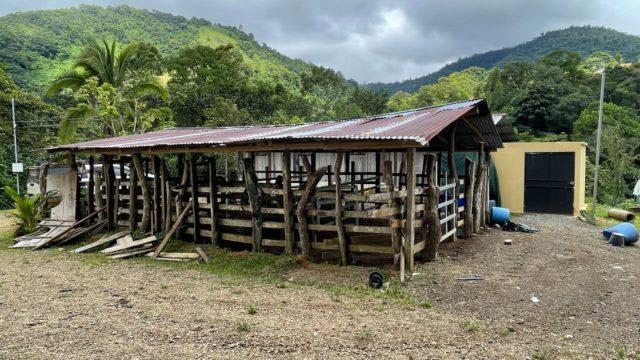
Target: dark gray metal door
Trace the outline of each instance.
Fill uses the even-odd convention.
[[[573,214],[574,184],[575,162],[575,154],[571,152],[556,152],[552,153],[525,153],[525,201],[524,205],[525,211],[530,212],[569,214]]]

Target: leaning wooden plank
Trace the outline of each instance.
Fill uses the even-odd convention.
[[[101,253],[108,254],[114,253],[115,252],[132,248],[136,247],[157,241],[157,238],[154,236],[150,236],[139,240],[134,241],[128,244],[116,245],[108,248],[101,251]]]
[[[94,242],[78,248],[72,251],[74,253],[81,253],[90,250],[117,240],[118,239],[129,234],[128,230],[123,231],[113,234],[104,236],[100,239]]]
[[[152,250],[147,248],[147,249],[136,250],[115,255],[109,256],[110,259],[122,259],[132,257],[137,255],[141,255],[146,254],[151,252]]]
[[[56,242],[56,245],[62,245],[68,243],[73,240],[83,235],[90,234],[101,230],[106,227],[108,221],[104,220],[86,228],[77,228],[77,231],[72,234],[65,237]]]
[[[171,252],[161,252],[158,257],[166,258],[185,259],[199,259],[200,255],[198,253],[192,252],[194,253]],[[144,256],[150,257],[153,257],[153,253],[149,253]]]
[[[158,256],[176,231],[182,224],[184,220],[192,209],[191,203],[194,199],[192,198],[189,203],[182,211],[175,222],[170,230],[165,235],[165,236],[161,242],[156,248],[153,254],[153,258],[157,258]]]
[[[67,234],[70,230],[79,226],[85,222],[93,218],[100,213],[106,210],[106,207],[103,207],[88,215],[84,218],[76,222],[70,227],[65,229],[55,236],[48,239],[32,249],[37,250],[47,245],[51,242],[56,241]]]
[[[207,255],[206,254],[200,247],[196,247],[194,250],[199,256],[201,260],[205,263],[208,263],[209,260]]]

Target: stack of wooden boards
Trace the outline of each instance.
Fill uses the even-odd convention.
[[[150,234],[135,240],[128,230],[104,236],[98,240],[94,242],[73,250],[74,253],[80,253],[98,250],[103,254],[112,259],[123,259],[138,256],[146,256],[160,260],[173,261],[182,261],[199,260],[205,262],[209,261],[203,250],[199,248],[195,248],[194,252],[190,253],[168,252],[163,252],[161,246],[157,244],[158,240],[156,236]]]
[[[88,224],[90,220],[97,216],[105,208],[103,208],[78,221],[72,220],[56,220],[48,219],[43,221],[38,224],[38,230],[33,233],[16,238],[13,248],[28,248],[39,249],[46,246],[58,245],[62,245],[78,238],[83,235],[90,235],[103,229],[107,225],[107,220],[100,220],[92,224]]]

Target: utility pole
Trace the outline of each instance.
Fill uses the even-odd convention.
[[[15,106],[15,102],[14,98],[11,99],[12,109],[13,130],[14,146],[14,163],[17,164],[18,162],[17,138],[16,131],[16,127]],[[11,169],[15,172],[16,180],[16,190],[20,195],[20,184],[19,177],[20,173],[15,171],[15,169]]]
[[[599,167],[600,159],[600,149],[602,128],[603,114],[604,87],[605,85],[605,68],[602,68],[601,73],[600,99],[599,103],[598,122],[597,132],[596,147],[596,157],[595,162],[594,181],[593,194],[592,215],[595,216],[597,200],[598,176]]]

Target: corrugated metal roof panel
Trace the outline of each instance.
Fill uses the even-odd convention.
[[[299,142],[319,140],[409,140],[423,146],[449,125],[467,114],[479,115],[489,115],[485,100],[472,100],[375,116],[359,119],[290,125],[266,125],[214,128],[179,128],[160,130],[142,134],[103,139],[59,146],[48,149],[52,151],[122,150],[146,149],[197,146],[208,146],[212,147],[223,146],[229,147],[235,144],[248,144],[269,141],[285,141],[289,140]],[[482,131],[498,135],[494,127]],[[489,146],[500,147],[501,143],[498,136],[497,141]]]

